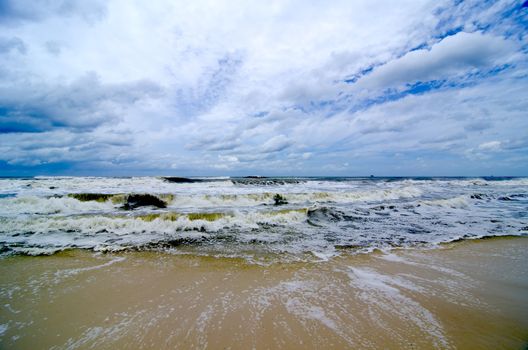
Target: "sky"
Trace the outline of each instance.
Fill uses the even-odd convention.
[[[244,1],[0,0],[0,176],[29,175],[246,175],[425,176],[528,175],[528,1],[446,1],[442,0],[354,1]]]

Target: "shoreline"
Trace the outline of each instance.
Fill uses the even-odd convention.
[[[271,263],[265,265],[273,264],[304,263],[318,263],[345,256],[365,255],[373,254],[377,252],[388,253],[395,251],[431,250],[444,249],[455,244],[462,244],[466,242],[476,242],[490,240],[517,239],[528,239],[528,234],[507,234],[501,235],[463,236],[448,241],[434,242],[402,246],[394,246],[372,247],[357,245],[335,245],[335,249],[339,254],[331,255],[327,258],[322,258],[317,254],[311,251],[307,251],[302,254],[298,253],[297,258],[282,260],[279,255],[288,255],[295,258],[295,254],[260,251],[253,251],[249,248],[243,252],[238,252],[231,254],[224,254],[216,250],[198,250],[202,245],[192,245],[192,239],[187,239],[190,244],[186,245],[186,239],[174,240],[174,246],[160,242],[159,247],[155,244],[147,244],[143,247],[124,247],[120,249],[102,249],[75,247],[59,248],[49,251],[54,248],[41,248],[42,252],[28,253],[21,251],[14,251],[0,256],[0,260],[18,257],[45,257],[82,254],[111,255],[142,253],[155,253],[179,256],[208,257],[220,259],[240,259],[250,264],[261,265],[260,261],[247,258],[252,254],[270,257]],[[302,256],[311,256],[307,259],[299,258]]]
[[[50,248],[43,248],[41,253],[32,254],[21,251],[11,252],[0,256],[0,260],[18,257],[33,257],[72,256],[85,254],[106,255],[118,255],[148,253],[175,256],[204,257],[219,259],[230,259],[243,261],[250,265],[265,266],[276,264],[305,263],[319,263],[342,257],[404,251],[445,249],[460,244],[492,240],[517,239],[528,239],[528,235],[505,234],[505,235],[464,236],[447,241],[401,246],[370,247],[358,245],[335,245],[335,251],[340,253],[324,258],[311,251],[296,254],[271,252],[248,249],[242,252],[227,253],[223,254],[219,250],[202,250],[202,244],[194,245],[189,238],[189,244],[185,244],[185,238],[178,241],[172,246],[165,244],[152,244],[145,247],[125,247],[117,250],[72,247],[47,252]],[[255,256],[265,257],[266,264],[259,260],[253,260]],[[281,259],[280,255],[287,255],[292,259]]]
[[[0,266],[0,346],[15,349],[41,347],[72,348],[119,348],[124,347],[155,348],[192,347],[207,348],[368,348],[470,348],[523,348],[528,342],[528,243],[527,237],[497,237],[448,243],[437,249],[395,249],[389,252],[376,251],[369,254],[344,255],[320,262],[279,263],[267,266],[249,264],[241,259],[169,254],[158,252],[128,252],[99,254],[87,251],[68,251],[49,256],[13,256],[2,259]]]

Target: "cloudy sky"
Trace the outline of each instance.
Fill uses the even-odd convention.
[[[0,0],[0,175],[76,174],[83,175],[245,175],[528,175],[528,4],[521,1],[415,1],[283,1],[166,1]]]

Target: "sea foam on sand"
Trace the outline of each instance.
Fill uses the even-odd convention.
[[[100,254],[88,251],[76,250],[41,257],[11,256],[2,258],[0,265],[0,347],[12,349],[43,348],[230,348],[234,349],[261,348],[351,348],[374,349],[384,348],[459,349],[522,348],[528,339],[528,238],[496,238],[484,240],[451,243],[436,249],[410,249],[331,257],[324,261],[276,263],[263,266],[252,264],[242,258],[216,258],[211,256],[179,255],[148,251]]]

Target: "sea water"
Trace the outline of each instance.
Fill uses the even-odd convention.
[[[528,178],[362,178],[296,177],[280,178],[233,178],[227,177],[187,179],[156,177],[32,177],[30,178],[0,178],[0,254],[48,255],[67,249],[78,248],[96,251],[161,250],[173,253],[238,257],[257,262],[281,260],[323,260],[343,254],[399,247],[434,247],[440,243],[463,239],[508,235],[519,236],[528,235]],[[164,205],[126,205],[135,194],[148,194],[157,198]]]

